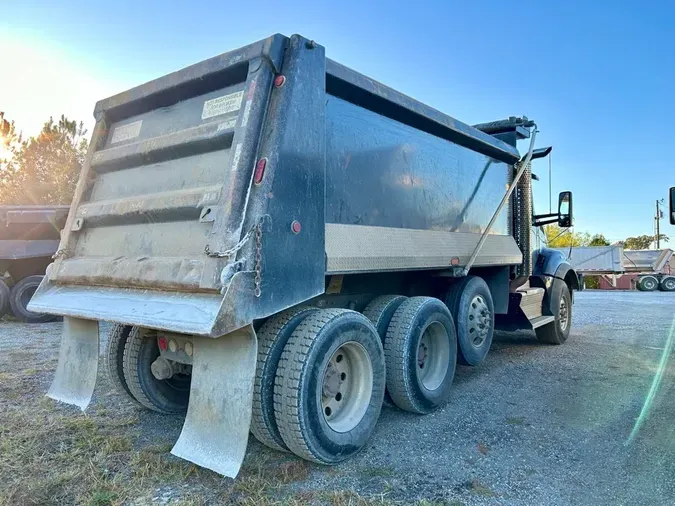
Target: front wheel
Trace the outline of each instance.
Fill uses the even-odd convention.
[[[569,335],[572,321],[572,304],[571,295],[567,284],[558,280],[553,285],[550,300],[550,309],[555,319],[554,321],[536,329],[535,332],[538,340],[543,343],[560,345],[566,341]]]

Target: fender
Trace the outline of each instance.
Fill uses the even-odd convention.
[[[570,291],[580,289],[578,274],[572,267],[564,254],[558,251],[547,248],[541,248],[533,253],[533,276],[544,277],[554,277],[565,281],[570,288]]]

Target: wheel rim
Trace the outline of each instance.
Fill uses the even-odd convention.
[[[565,331],[568,325],[569,319],[569,310],[567,302],[565,298],[561,297],[559,309],[559,323],[561,331]]]
[[[418,379],[427,390],[435,390],[440,387],[444,380],[449,366],[450,350],[450,346],[447,332],[444,326],[439,322],[431,322],[424,330],[421,337],[417,352],[417,367]]]
[[[357,426],[367,411],[371,398],[373,382],[373,368],[367,351],[361,344],[353,341],[343,344],[333,353],[324,371],[322,390],[322,409],[324,418],[329,427],[336,432],[346,432]]]
[[[664,283],[665,288],[668,290],[673,290],[675,287],[675,280],[669,279]]]
[[[646,288],[651,290],[655,288],[655,282],[651,279],[647,279],[644,281],[644,285]]]
[[[469,307],[468,317],[469,321],[469,338],[472,345],[477,348],[483,345],[488,336],[491,324],[491,318],[490,311],[485,299],[482,295],[478,295],[473,298]]]

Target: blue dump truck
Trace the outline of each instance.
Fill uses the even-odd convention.
[[[562,344],[570,332],[573,291],[578,288],[577,275],[560,253],[542,248],[534,251],[533,228],[545,223],[572,224],[572,195],[562,192],[557,213],[533,216],[530,163],[550,150],[535,149],[536,125],[525,117],[469,126],[325,57],[324,47],[301,36],[275,36],[202,62],[99,102],[95,108],[96,125],[56,257],[30,304],[31,310],[65,317],[57,371],[48,396],[84,408],[89,404],[97,377],[100,319],[116,323],[107,343],[106,368],[120,392],[146,408],[163,413],[187,412],[184,427],[171,453],[228,476],[237,475],[250,432],[265,445],[323,464],[337,463],[360,451],[372,435],[385,397],[402,410],[426,414],[450,400],[456,365],[478,366],[487,357],[495,328],[533,329],[542,343]],[[515,144],[526,138],[530,140],[522,157]]]

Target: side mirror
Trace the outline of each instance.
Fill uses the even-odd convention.
[[[564,191],[559,194],[558,217],[558,226],[562,228],[568,228],[572,226],[573,220],[573,213],[572,192],[568,191]],[[671,190],[671,197],[673,194]]]
[[[669,203],[670,223],[671,225],[675,225],[675,187],[671,187],[669,193]]]

